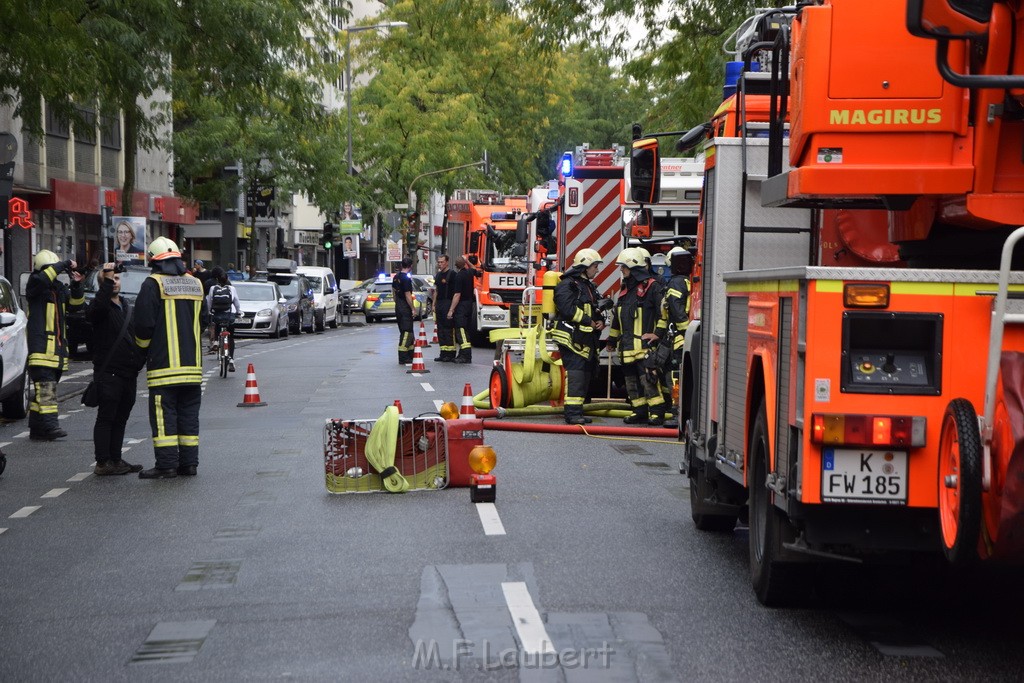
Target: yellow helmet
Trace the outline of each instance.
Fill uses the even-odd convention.
[[[576,266],[581,265],[587,267],[596,263],[598,264],[603,263],[603,258],[596,250],[588,248],[583,248],[577,252],[573,260],[573,265]]]
[[[153,260],[161,260],[171,258],[181,258],[181,254],[179,248],[173,241],[166,237],[160,236],[153,240],[150,244],[147,251],[149,258]]]
[[[616,264],[630,268],[645,265],[642,255],[639,252],[637,248],[626,248],[621,251],[616,260]]]
[[[33,265],[34,269],[38,270],[44,268],[45,266],[54,264],[59,262],[59,257],[53,252],[50,250],[45,249],[38,251],[34,258]]]

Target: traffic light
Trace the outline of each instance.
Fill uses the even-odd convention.
[[[321,239],[321,245],[325,250],[329,250],[333,247],[334,237],[334,230],[335,226],[330,222],[325,222],[323,225],[323,233]]]

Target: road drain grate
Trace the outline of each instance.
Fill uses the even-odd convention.
[[[216,620],[204,620],[200,621],[174,622],[161,622],[156,625],[142,645],[131,658],[131,663],[156,663],[171,664],[191,662],[199,652],[212,627],[216,624]]]
[[[615,450],[624,455],[635,455],[640,456],[651,455],[651,453],[642,447],[634,444],[619,444],[612,446]]]
[[[227,527],[220,529],[214,534],[214,538],[221,540],[235,540],[248,539],[256,537],[261,529],[261,527],[255,526],[236,526],[232,527]]]
[[[241,560],[226,560],[222,561],[203,561],[194,563],[182,581],[174,590],[178,591],[191,591],[209,589],[229,588],[235,585],[241,564]]]
[[[640,467],[650,468],[665,469],[670,469],[670,467],[667,463],[661,462],[656,462],[634,461],[633,464]]]

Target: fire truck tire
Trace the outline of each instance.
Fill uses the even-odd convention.
[[[491,408],[506,408],[510,407],[511,399],[511,394],[507,374],[502,366],[494,366],[492,369],[489,382],[489,395]]]
[[[758,600],[767,607],[780,607],[792,605],[799,594],[800,584],[797,574],[801,566],[781,561],[782,545],[788,523],[779,509],[772,502],[770,492],[766,485],[770,456],[766,409],[762,399],[752,431],[748,453],[750,470],[748,503],[749,511],[749,556],[752,585]]]
[[[958,398],[952,400],[947,407],[943,419],[939,449],[938,488],[940,528],[944,554],[950,564],[957,567],[968,566],[977,560],[982,514],[982,448],[976,412],[968,399]]]

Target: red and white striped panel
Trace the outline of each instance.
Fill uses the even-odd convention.
[[[583,207],[580,214],[566,217],[566,243],[564,253],[567,267],[571,265],[571,260],[581,248],[591,248],[599,252],[606,259],[595,280],[599,292],[606,297],[619,285],[618,269],[614,266],[614,259],[619,253],[622,243],[621,226],[620,179],[582,179],[581,184]]]

